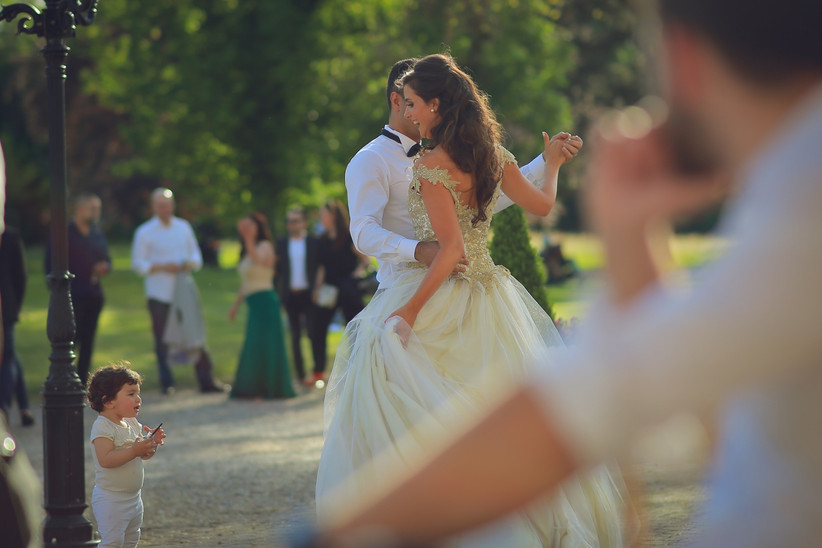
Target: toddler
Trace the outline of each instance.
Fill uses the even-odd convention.
[[[95,485],[92,495],[92,508],[96,517],[101,538],[100,548],[116,547],[120,548],[137,547],[143,515],[141,492],[144,476],[143,461],[152,457],[166,435],[160,427],[152,436],[148,427],[140,424],[136,418],[141,406],[140,389],[142,378],[138,373],[130,369],[128,361],[104,367],[94,372],[88,382],[88,398],[90,406],[100,414],[92,425],[90,437],[95,468]]]

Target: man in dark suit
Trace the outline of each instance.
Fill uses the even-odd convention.
[[[288,237],[277,239],[276,246],[277,261],[275,269],[275,283],[289,320],[293,360],[298,378],[306,385],[313,385],[316,380],[321,379],[326,364],[318,362],[318,356],[314,356],[314,374],[307,378],[300,342],[304,326],[310,339],[313,335],[312,322],[313,308],[312,297],[318,266],[318,239],[307,234],[305,212],[299,208],[290,208],[286,217]]]
[[[99,197],[92,193],[82,193],[74,200],[74,216],[67,226],[69,271],[75,276],[71,284],[71,299],[76,323],[75,342],[78,356],[77,365],[77,373],[84,386],[88,378],[98,322],[104,303],[104,295],[101,278],[109,273],[112,265],[106,239],[99,227],[102,203]],[[51,272],[51,260],[50,247],[46,246],[45,269],[46,273]]]

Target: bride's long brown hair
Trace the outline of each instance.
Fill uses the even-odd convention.
[[[439,101],[438,112],[441,120],[431,131],[431,138],[434,145],[439,145],[462,171],[473,174],[476,180],[475,193],[478,213],[473,220],[475,224],[487,219],[485,211],[491,201],[502,171],[498,147],[501,137],[500,125],[489,105],[487,96],[476,86],[471,77],[462,70],[449,55],[434,54],[417,61],[411,70],[405,73],[399,80],[399,87],[409,85],[426,103],[437,97]]]

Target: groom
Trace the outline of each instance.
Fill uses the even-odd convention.
[[[392,286],[403,263],[418,261],[430,266],[439,248],[438,242],[420,242],[414,239],[414,231],[407,204],[413,158],[420,149],[418,127],[404,117],[405,101],[401,89],[396,86],[397,79],[413,67],[416,59],[405,59],[394,64],[388,76],[386,92],[390,112],[388,122],[377,137],[360,149],[347,166],[345,177],[351,219],[350,230],[355,247],[364,254],[376,257],[380,263],[377,277],[380,289]],[[540,189],[544,181],[544,160],[541,154],[521,169],[527,179]],[[507,197],[501,195],[495,208],[496,213],[514,203]],[[464,271],[464,265],[457,265],[457,271]]]

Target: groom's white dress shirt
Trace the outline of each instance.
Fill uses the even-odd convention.
[[[673,295],[660,289],[653,290],[628,310],[617,310],[603,300],[576,344],[533,389],[578,457],[591,463],[623,449],[642,429],[676,412],[719,406],[720,438],[708,481],[709,497],[698,517],[696,546],[725,547],[804,547],[822,544],[822,288],[822,104],[822,86],[753,157],[738,193],[728,208],[722,229],[733,245],[724,257],[700,271],[687,295]]]
[[[418,241],[414,239],[414,232],[408,209],[408,193],[411,177],[413,157],[407,157],[407,151],[417,142],[385,125],[386,130],[398,136],[400,143],[381,135],[367,144],[355,155],[347,166],[345,177],[351,220],[350,225],[351,235],[356,248],[364,254],[376,257],[380,264],[377,276],[381,288],[390,287],[403,263],[416,261],[414,255]],[[544,180],[544,161],[541,154],[521,169],[523,176],[540,188]],[[503,195],[498,200],[495,212],[510,206],[513,202]]]

